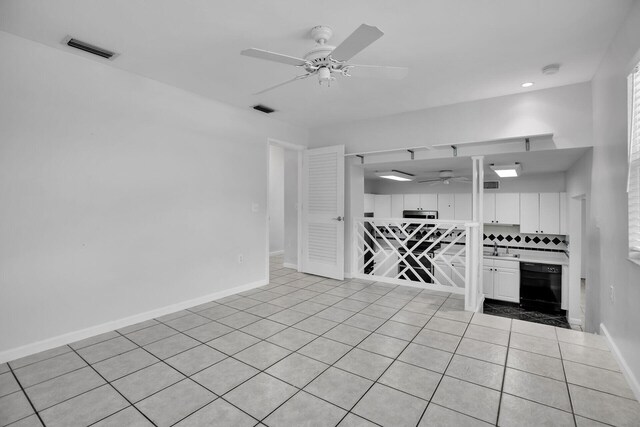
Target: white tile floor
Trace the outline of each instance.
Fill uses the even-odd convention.
[[[479,426],[483,425],[552,426],[640,425],[640,408],[601,337],[580,332],[463,311],[461,296],[406,287],[358,281],[341,282],[303,274],[282,267],[282,258],[272,258],[271,281],[269,285],[18,360],[0,365],[0,425],[15,426],[192,426],[368,426]]]

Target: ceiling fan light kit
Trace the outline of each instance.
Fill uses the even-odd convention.
[[[336,80],[335,75],[345,77],[352,77],[351,70],[360,70],[355,77],[375,77],[391,79],[400,79],[405,77],[408,70],[403,67],[390,67],[382,66],[349,64],[348,61],[375,41],[385,34],[376,27],[362,24],[340,44],[336,47],[326,44],[333,34],[332,28],[325,26],[316,26],[311,29],[311,37],[316,41],[316,46],[300,58],[259,49],[252,48],[241,51],[241,55],[295,66],[303,69],[306,73],[256,93],[254,95],[263,93],[295,81],[304,79],[315,74],[320,85],[326,83],[328,87],[332,81]]]

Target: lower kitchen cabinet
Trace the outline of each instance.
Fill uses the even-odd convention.
[[[484,259],[483,276],[483,292],[486,298],[519,303],[520,281],[519,261]]]
[[[448,256],[445,261],[441,260],[435,261],[434,275],[438,283],[445,286],[452,286],[452,282],[456,287],[465,288],[465,269],[464,258],[461,258],[461,261],[451,261]]]

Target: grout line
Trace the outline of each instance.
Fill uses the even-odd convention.
[[[42,419],[39,412],[36,409],[31,399],[27,393],[26,393],[25,389],[15,373],[13,368],[7,363],[7,367],[9,368],[9,371],[13,376],[20,388],[20,390],[27,400],[32,409],[37,417],[40,421],[43,426],[46,425]],[[19,421],[32,415],[32,413],[20,419],[13,422]]]

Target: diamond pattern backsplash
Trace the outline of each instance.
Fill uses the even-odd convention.
[[[499,247],[506,247],[545,250],[563,252],[567,250],[567,245],[568,241],[567,236],[559,235],[520,234],[519,226],[500,226],[484,225],[484,245],[493,245],[496,241]]]

